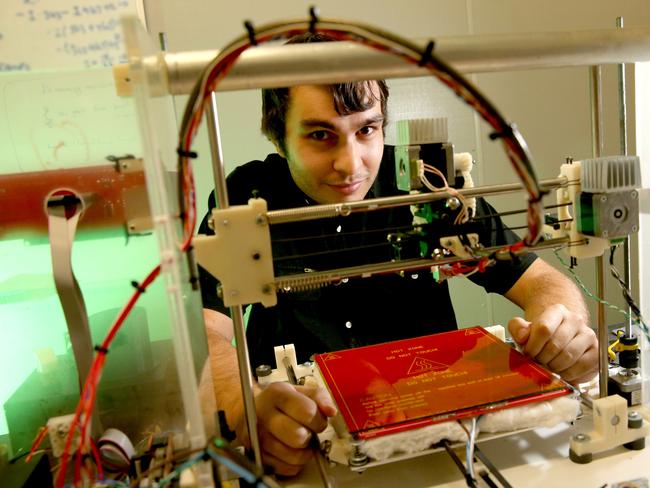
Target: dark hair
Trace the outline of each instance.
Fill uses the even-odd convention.
[[[377,100],[377,95],[373,89],[375,82],[379,90],[379,100],[382,112],[385,116],[383,124],[384,128],[387,122],[386,115],[388,92],[387,83],[383,80],[365,80],[333,84],[329,85],[333,99],[336,112],[340,115],[346,115],[367,110],[371,108]],[[286,117],[290,101],[289,88],[262,89],[262,114],[261,131],[269,140],[286,153],[285,141],[286,133]],[[333,37],[320,33],[307,33],[289,39],[285,44],[293,44],[337,41]]]

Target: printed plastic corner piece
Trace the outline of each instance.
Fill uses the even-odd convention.
[[[192,241],[199,264],[214,276],[221,282],[224,306],[230,306],[260,303],[267,307],[276,305],[277,299],[274,284],[272,251],[269,227],[266,217],[267,207],[266,201],[258,198],[249,200],[248,205],[234,206],[221,210],[215,208],[211,214],[215,236],[198,236]]]

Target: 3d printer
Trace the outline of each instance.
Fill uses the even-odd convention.
[[[251,253],[240,245],[244,239],[255,242],[256,249],[270,250],[266,226],[295,219],[310,219],[324,215],[343,216],[359,211],[368,211],[385,205],[416,204],[420,218],[429,222],[440,210],[430,203],[436,200],[444,200],[448,211],[454,211],[454,196],[490,193],[490,189],[449,189],[395,197],[387,200],[312,208],[299,215],[295,212],[267,212],[262,202],[253,202],[248,208],[228,208],[227,199],[220,200],[220,210],[214,214],[215,224],[226,219],[236,227],[233,234],[219,239],[220,250],[214,268],[223,285],[224,298],[233,311],[249,427],[252,434],[254,458],[260,464],[259,446],[255,444],[255,420],[251,387],[252,375],[246,357],[242,305],[256,300],[272,306],[276,290],[304,286],[316,286],[336,280],[389,272],[431,268],[431,256],[437,255],[436,265],[442,267],[467,260],[507,258],[537,244],[542,237],[543,219],[540,200],[543,189],[560,188],[562,201],[570,203],[579,215],[579,224],[569,216],[550,222],[555,228],[555,239],[545,244],[552,247],[565,246],[579,250],[587,238],[592,247],[601,247],[591,255],[597,255],[609,247],[609,240],[636,231],[635,189],[639,187],[638,160],[596,160],[591,167],[586,161],[582,166],[596,175],[593,186],[585,187],[586,176],[576,174],[580,167],[575,163],[556,180],[539,184],[535,179],[525,145],[514,128],[497,117],[497,131],[504,140],[515,165],[524,175],[524,185],[530,194],[531,229],[522,246],[506,249],[482,249],[469,235],[439,243],[426,234],[414,234],[423,255],[413,259],[361,268],[349,268],[287,277],[277,280],[273,277],[270,253],[262,252],[262,258],[250,260]],[[207,443],[197,398],[197,379],[205,352],[197,354],[188,317],[196,318],[196,295],[191,291],[194,265],[189,252],[195,215],[191,177],[187,161],[191,156],[192,133],[198,125],[204,109],[216,121],[210,107],[212,90],[251,40],[246,36],[223,51],[208,67],[188,113],[192,115],[179,147],[180,164],[176,183],[170,183],[166,170],[175,169],[172,144],[153,130],[151,120],[164,111],[164,103],[156,97],[170,88],[160,76],[161,60],[145,47],[148,41],[135,24],[127,22],[125,26],[133,59],[128,77],[135,88],[146,146],[145,167],[154,224],[161,251],[161,265],[143,281],[134,283],[137,293],[142,293],[160,271],[165,275],[170,309],[175,318],[172,334],[180,392],[184,422],[162,422],[164,430],[179,431],[179,446],[201,450]],[[71,460],[76,428],[81,427],[81,445],[91,450],[90,438],[96,427],[92,418],[93,405],[82,392],[82,401],[63,448]],[[283,34],[311,28],[325,28],[347,33],[347,27],[312,17],[311,21],[258,29],[256,42]],[[60,207],[67,222],[66,211],[77,214],[84,201],[83,192],[94,192],[81,182],[79,189],[48,194],[49,207]],[[424,160],[409,140],[396,153],[398,174],[419,174],[418,160]],[[430,49],[409,45],[401,55],[415,62],[412,70],[419,71],[418,61],[441,68]],[[203,456],[190,458],[197,470],[196,486],[212,486],[212,476]],[[224,189],[223,170],[220,166],[218,137],[213,147],[216,163],[217,196]],[[382,35],[355,25],[354,40],[364,39],[379,42]],[[194,245],[200,258],[208,244],[195,241]],[[227,456],[210,451],[213,458],[227,465]],[[492,189],[496,192],[520,189],[520,184]],[[98,346],[96,357],[106,359],[106,346]],[[350,74],[330,72],[327,82]],[[633,426],[644,433],[647,426],[642,419]],[[443,161],[448,166],[450,159],[448,150],[442,149]],[[157,479],[172,482],[167,474],[160,472]],[[590,452],[581,448],[574,449],[580,457]],[[401,44],[393,39],[393,48],[399,52]],[[163,452],[159,457],[169,460],[172,456]],[[588,446],[584,439],[577,439],[580,446]],[[477,93],[470,93],[470,99],[476,101]],[[383,75],[385,66],[375,69]],[[163,451],[172,449],[168,441]],[[357,76],[368,77],[371,73],[365,72]],[[400,241],[408,236],[393,236]],[[224,261],[238,264],[229,267]],[[180,196],[178,202],[170,194]]]

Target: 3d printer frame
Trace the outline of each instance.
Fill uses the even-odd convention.
[[[650,29],[624,29],[566,34],[544,34],[521,36],[504,36],[485,39],[478,37],[440,40],[435,51],[465,72],[483,72],[515,69],[602,64],[650,60]],[[344,42],[316,46],[304,45],[263,47],[245,52],[218,90],[286,86],[314,82],[329,83],[353,79],[369,79],[429,75],[425,69],[408,65],[393,57]],[[267,224],[343,215],[358,211],[366,211],[383,206],[414,203],[449,197],[441,193],[342,204],[317,206],[299,210],[266,212],[263,217]],[[163,54],[149,65],[166,74],[168,92],[173,94],[186,93],[202,68],[216,54],[212,52]],[[248,360],[242,305],[237,304],[231,308],[235,332],[246,416],[256,461],[261,466],[261,459],[252,391],[253,379]],[[211,102],[206,108],[218,208],[228,209],[224,167],[221,152],[216,98],[212,92]],[[340,269],[310,275],[315,284],[326,283],[334,279],[391,271],[430,266],[431,260],[410,263],[400,262],[374,268]],[[468,195],[487,195],[521,190],[520,184],[478,188],[464,192]],[[539,182],[546,191],[568,184],[565,177]],[[300,286],[301,276],[283,278],[274,282],[275,287]],[[543,243],[543,247],[562,247],[568,245],[567,238]],[[363,66],[352,74],[340,66]],[[604,316],[598,315],[599,330],[605,330]],[[607,362],[601,361],[601,377],[607,368]],[[596,103],[592,108],[597,112],[602,108]],[[271,63],[275,70],[264,70]],[[594,94],[595,101],[600,96],[597,89]]]

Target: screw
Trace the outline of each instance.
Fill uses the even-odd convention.
[[[228,226],[230,223],[228,219],[225,219],[221,221],[221,224],[224,226]]]
[[[452,210],[455,210],[460,207],[460,203],[459,199],[455,197],[451,197],[446,200],[446,206]]]
[[[265,215],[261,214],[258,214],[256,217],[255,221],[257,225],[263,226],[267,225],[268,221]]]
[[[585,442],[589,440],[590,439],[588,435],[581,433],[574,435],[573,438],[576,442]]]
[[[620,418],[618,415],[614,415],[611,419],[611,424],[615,426],[619,424],[620,422]]]
[[[357,467],[362,466],[368,463],[368,456],[360,451],[360,447],[361,443],[360,441],[352,441],[352,451],[350,455],[349,462],[351,466]]]
[[[267,295],[272,293],[272,286],[268,284],[262,286],[262,293]]]

